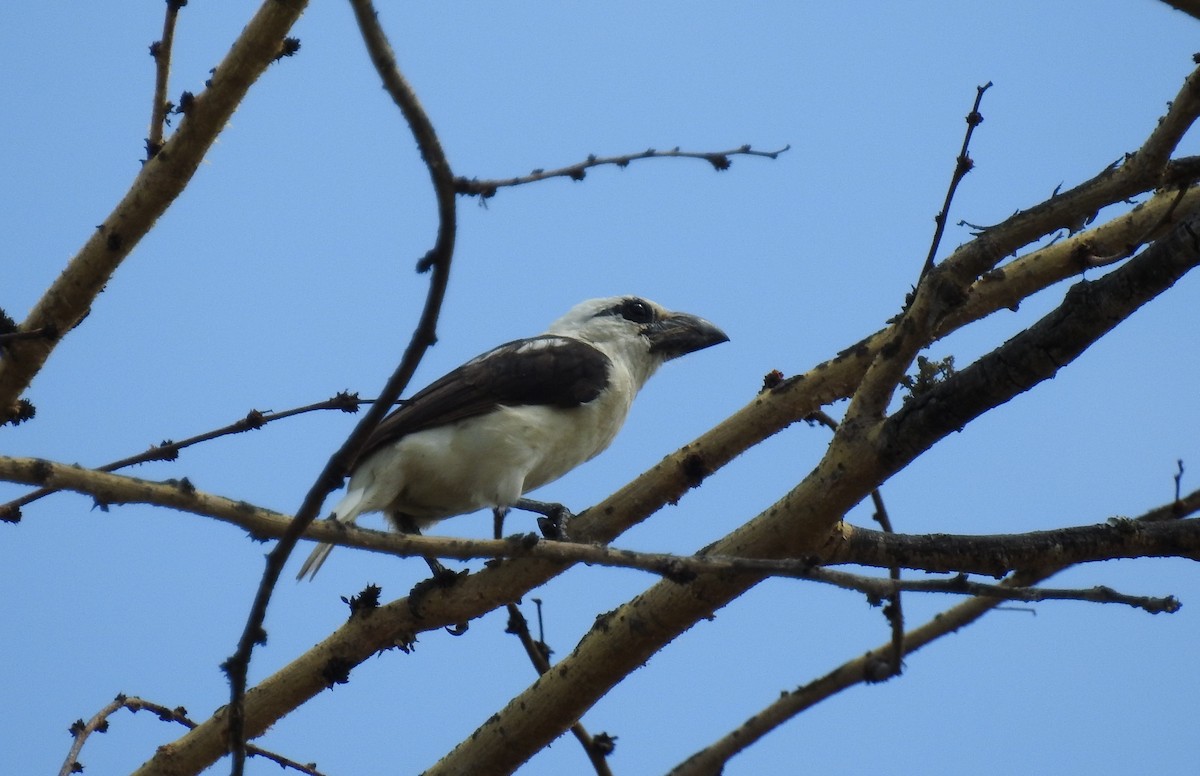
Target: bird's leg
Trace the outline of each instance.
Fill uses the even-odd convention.
[[[458,573],[452,571],[445,567],[436,557],[422,556],[430,569],[437,586],[449,586],[457,579]],[[397,528],[401,533],[412,535],[421,535],[420,529],[411,517],[402,513],[394,512],[389,515]]]
[[[468,574],[466,570],[455,572],[445,567],[438,559],[428,556],[422,556],[432,572],[432,577],[419,582],[411,589],[408,601],[410,611],[416,619],[422,619],[421,604],[425,596],[434,588],[447,588],[453,586],[460,576]],[[412,535],[421,535],[420,528],[410,516],[397,512],[389,512],[388,516],[401,533]],[[467,631],[468,624],[464,622],[445,628],[453,635],[461,635]]]
[[[566,526],[574,517],[573,513],[562,504],[550,502],[544,502],[526,498],[521,498],[513,506],[519,509],[536,513],[543,516],[537,519],[538,525],[544,537],[548,539],[567,541]]]
[[[494,538],[499,539],[503,538],[503,526],[506,515],[510,511],[508,507],[497,507],[493,509],[493,518]]]

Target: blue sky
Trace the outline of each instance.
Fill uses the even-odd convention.
[[[484,206],[461,199],[458,248],[438,340],[415,380],[420,385],[497,342],[537,332],[579,299],[631,292],[707,317],[729,332],[732,342],[669,365],[644,390],[622,435],[606,454],[537,494],[583,509],[750,401],[767,371],[802,372],[879,327],[898,310],[921,265],[977,85],[992,80],[971,152],[977,166],[961,187],[950,220],[990,224],[1092,175],[1139,145],[1193,66],[1199,24],[1150,2],[870,3],[427,3],[381,7],[383,21],[459,175],[499,178],[649,147],[792,149],[775,161],[739,157],[719,175],[706,163],[664,159],[503,191]],[[95,465],[233,421],[252,408],[284,410],[348,389],[372,396],[400,358],[427,286],[412,268],[432,243],[435,213],[427,176],[396,110],[380,89],[345,3],[315,3],[295,30],[303,49],[258,82],[185,192],[114,277],[87,320],[64,340],[29,392],[38,420],[0,433],[0,452]],[[1194,662],[1200,587],[1193,563],[1143,560],[1074,569],[1053,582],[1183,598],[1184,609],[1172,617],[1072,602],[1001,611],[911,657],[901,680],[847,692],[782,728],[732,763],[728,772],[1065,773],[1191,772],[1200,754],[1190,717],[1200,686]],[[11,720],[0,733],[0,771],[38,774],[57,768],[69,745],[67,727],[124,691],[205,717],[228,697],[218,664],[235,648],[265,551],[227,524],[141,506],[94,511],[83,497],[59,494],[26,509],[22,524],[0,526],[4,679]],[[900,532],[1000,533],[1097,522],[1168,502],[1178,458],[1190,491],[1200,467],[1195,330],[1200,280],[1189,276],[1048,383],[982,417],[886,484],[883,495]],[[47,3],[1,6],[0,222],[6,231],[0,305],[19,320],[127,188],[143,156],[162,3]],[[672,644],[592,709],[584,723],[620,737],[612,767],[621,774],[658,774],[774,699],[887,639],[884,619],[858,596],[794,581],[769,581]],[[414,655],[386,653],[278,724],[260,743],[333,774],[420,771],[534,679],[500,612],[475,622],[465,637],[424,634]],[[186,476],[201,489],[291,512],[354,419],[335,413],[298,418],[189,450],[177,464],[144,465],[132,473],[152,479]],[[801,424],[769,440],[620,540],[620,547],[691,553],[766,508],[819,460],[828,434]],[[274,672],[345,619],[341,597],[376,582],[394,599],[423,575],[424,563],[338,550],[313,584],[281,584],[267,619],[270,640],[251,664],[251,680]],[[633,571],[579,568],[541,589],[550,644],[564,656],[593,621],[654,581]],[[254,9],[254,3],[190,3],[181,13],[170,95],[198,89]],[[147,715],[120,714],[82,753],[88,773],[126,773],[180,732]],[[1059,287],[934,347],[966,364],[1058,303]],[[575,742],[564,737],[525,766],[528,774],[582,773],[587,766]],[[904,606],[914,626],[953,600],[909,595]],[[444,522],[438,532],[487,536],[488,515]],[[970,237],[951,226],[942,253]],[[251,761],[250,773],[276,773],[276,766]],[[24,491],[0,484],[0,502]]]

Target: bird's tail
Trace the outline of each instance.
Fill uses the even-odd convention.
[[[351,489],[335,506],[331,517],[342,523],[353,524],[361,511],[365,489]],[[314,549],[302,565],[297,575],[298,580],[303,579],[307,576],[311,580],[316,574],[332,550],[334,545],[327,543],[320,543]]]

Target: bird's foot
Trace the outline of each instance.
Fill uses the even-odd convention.
[[[408,597],[410,610],[414,616],[418,618],[422,616],[420,610],[423,599],[431,592],[438,589],[446,589],[454,586],[460,578],[468,574],[468,570],[456,571],[450,570],[434,558],[424,558],[432,571],[432,576],[417,583],[411,590]]]
[[[559,541],[568,541],[567,528],[574,515],[568,508],[559,503],[545,502],[522,498],[514,506],[522,510],[534,512],[542,516],[537,519],[538,526],[544,538]]]

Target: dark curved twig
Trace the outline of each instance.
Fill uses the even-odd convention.
[[[304,499],[289,530],[268,555],[262,579],[236,651],[223,665],[230,681],[231,695],[228,719],[228,743],[232,761],[232,776],[243,775],[246,752],[244,706],[248,666],[255,645],[265,640],[263,624],[271,595],[287,560],[301,535],[316,516],[327,495],[341,483],[359,449],[409,382],[425,352],[435,343],[437,322],[447,286],[456,233],[456,205],[451,168],[432,125],[416,95],[399,70],[392,49],[378,23],[377,15],[369,0],[350,0],[362,35],[376,69],[411,130],[430,173],[438,205],[438,231],[434,246],[418,264],[418,271],[432,270],[430,286],[420,319],[400,364],[379,394],[378,402],[366,413],[338,451],[329,460]]]
[[[642,152],[618,156],[602,157],[590,154],[584,162],[550,170],[537,169],[527,175],[501,179],[468,179],[460,176],[454,179],[456,193],[471,196],[478,196],[484,199],[494,196],[499,188],[516,186],[557,177],[565,177],[578,181],[583,180],[588,169],[605,165],[612,165],[622,168],[637,160],[656,158],[689,158],[706,160],[718,171],[727,170],[732,163],[729,157],[737,155],[765,157],[773,160],[790,149],[790,144],[774,151],[758,151],[747,144],[734,149],[716,152],[694,152],[682,151],[677,147],[664,152],[652,148]]]

